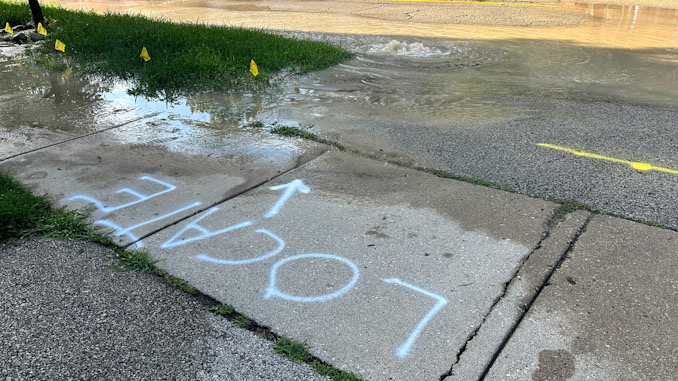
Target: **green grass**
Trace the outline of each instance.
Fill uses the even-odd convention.
[[[0,173],[0,242],[8,241],[32,235],[64,239],[80,239],[103,243],[109,242],[108,237],[97,231],[90,225],[84,222],[84,214],[74,211],[70,211],[63,208],[52,208],[46,197],[34,195],[23,185],[6,174]]]
[[[118,260],[115,269],[118,271],[125,271],[154,272],[156,260],[152,260],[149,256],[147,250],[143,249],[139,250],[127,250],[121,251],[114,256]]]
[[[226,304],[219,304],[210,308],[210,311],[214,312],[216,314],[224,316],[230,316],[234,314],[235,313],[235,309],[230,305]]]
[[[101,15],[90,12],[74,11],[43,4],[43,13],[48,22],[48,35],[36,58],[39,63],[53,67],[62,63],[73,64],[83,73],[130,81],[133,93],[153,97],[172,99],[178,95],[211,90],[228,90],[236,88],[256,88],[267,83],[274,75],[282,70],[289,70],[295,73],[302,73],[331,66],[353,56],[351,52],[324,42],[314,42],[287,38],[262,31],[218,26],[175,23],[163,20],[153,20],[140,16],[108,13]],[[12,24],[24,23],[32,19],[27,2],[0,2],[0,24],[8,21]],[[54,44],[57,38],[66,45],[65,53],[54,50]],[[257,63],[259,74],[256,78],[249,72],[251,59]],[[152,60],[145,62],[140,56],[142,47],[146,47]]]
[[[667,227],[655,221],[649,220],[644,220],[642,223],[649,226],[658,227],[662,228],[667,229]]]
[[[273,349],[278,353],[283,355],[289,359],[295,362],[300,363],[305,363],[309,361],[312,357],[308,350],[308,346],[304,343],[300,343],[288,338],[284,335],[277,338],[274,342]]]
[[[113,246],[110,238],[95,231],[92,226],[83,221],[84,215],[61,208],[53,209],[45,196],[35,196],[23,185],[6,174],[0,173],[0,242],[9,241],[31,235],[45,236],[66,239],[80,239],[98,242]],[[129,271],[148,272],[160,277],[166,285],[192,295],[198,295],[200,291],[182,279],[173,276],[155,266],[158,261],[151,259],[146,250],[125,250],[121,248],[112,248],[111,257],[115,260],[114,269],[118,271]],[[308,363],[320,374],[329,376],[336,381],[358,381],[361,380],[351,373],[341,371],[314,358],[309,352],[306,344],[299,343],[282,336],[274,340],[274,350],[297,362]],[[233,307],[227,304],[216,304],[209,309],[213,312],[230,319],[240,328],[255,330],[257,324],[246,316],[237,313]],[[269,333],[266,337],[276,336]]]
[[[339,143],[330,141],[326,139],[321,138],[314,134],[295,127],[280,125],[282,126],[277,126],[271,129],[270,132],[279,135],[284,136],[288,136],[299,137],[304,139],[313,141],[324,144],[330,145],[335,147],[341,151],[345,151],[345,147]]]
[[[446,171],[426,167],[418,166],[413,166],[406,164],[402,164],[396,162],[392,164],[400,165],[405,167],[409,167],[416,170],[432,174],[439,177],[453,179],[470,183],[476,185],[484,186],[505,191],[512,193],[516,193],[515,189],[507,185],[503,184],[498,184],[490,181],[475,177],[456,175]]]
[[[560,207],[555,210],[554,211],[550,221],[555,222],[561,221],[565,216],[575,211],[580,210],[591,211],[595,211],[594,209],[585,204],[570,200],[564,200],[552,198],[548,198],[545,200],[560,204]]]
[[[307,363],[319,374],[328,376],[335,381],[359,381],[362,380],[352,373],[339,370],[333,367],[315,359],[313,357],[310,353],[306,344],[297,342],[285,336],[281,336],[274,340],[273,349],[278,353],[297,363]]]
[[[200,294],[199,290],[184,280],[169,274],[165,271],[156,267],[154,267],[152,272],[156,275],[160,276],[162,280],[167,286],[181,291],[194,296]]]
[[[251,319],[244,315],[238,315],[234,320],[234,322],[238,327],[246,329],[247,328],[253,323]]]

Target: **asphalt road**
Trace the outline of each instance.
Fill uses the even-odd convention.
[[[270,342],[209,312],[204,301],[168,287],[156,276],[131,272],[115,272],[107,249],[97,244],[88,243],[31,239],[15,244],[0,244],[0,284],[5,292],[0,302],[0,357],[2,361],[0,376],[4,379],[98,379],[121,380],[163,379],[186,380],[326,380],[306,365],[294,363],[273,352]]]
[[[576,201],[596,210],[641,222],[650,221],[678,230],[678,199],[675,190],[678,185],[678,139],[674,131],[678,120],[677,94],[669,87],[678,77],[675,50],[630,50],[586,47],[558,42],[533,43],[519,40],[498,43],[420,39],[401,39],[402,52],[386,52],[368,46],[388,46],[387,39],[373,39],[362,47],[362,55],[347,64],[311,75],[289,90],[286,100],[265,116],[270,123],[294,123],[328,139],[336,140],[348,147],[396,160],[407,161],[461,175],[479,178],[510,186],[520,193],[541,197]],[[416,53],[414,43],[421,43],[429,56],[404,57],[402,51]],[[447,49],[459,49],[455,56],[445,54]],[[658,56],[666,57],[660,62],[653,59]]]

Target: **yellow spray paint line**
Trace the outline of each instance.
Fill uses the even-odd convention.
[[[629,161],[605,156],[572,149],[565,147],[543,143],[538,143],[535,145],[567,152],[579,156],[609,161],[628,165],[637,170],[642,171],[647,171],[651,170],[664,172],[674,174],[678,174],[678,170],[675,170],[661,167],[657,167],[647,163]]]
[[[539,7],[561,7],[557,5],[541,4],[525,3],[503,2],[496,2],[476,1],[454,0],[387,0],[385,1],[400,2],[422,2],[445,3],[450,3],[471,4],[494,5],[505,5],[516,6]]]

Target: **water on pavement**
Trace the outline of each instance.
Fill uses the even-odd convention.
[[[663,178],[647,189],[648,179],[628,181],[612,190],[590,184],[588,173],[571,169],[580,162],[562,162],[559,178],[575,177],[579,185],[565,186],[548,181],[524,158],[542,154],[536,143],[551,143],[631,161],[647,162],[657,166],[678,169],[672,141],[663,137],[673,126],[678,93],[678,10],[629,5],[494,4],[378,1],[249,1],[227,0],[203,1],[106,1],[88,2],[64,0],[61,5],[138,13],[180,21],[213,23],[266,29],[301,38],[325,39],[357,52],[357,57],[335,67],[292,80],[270,94],[206,94],[171,105],[130,98],[120,83],[106,88],[77,78],[76,90],[63,92],[68,95],[47,97],[54,76],[30,74],[31,79],[13,83],[32,96],[49,113],[65,99],[82,113],[87,125],[94,125],[101,109],[122,109],[138,114],[153,110],[169,110],[176,120],[197,120],[198,129],[238,131],[253,119],[315,128],[314,132],[362,150],[380,152],[465,175],[476,176],[508,184],[525,193],[574,199],[626,217],[659,221],[668,226],[678,226],[678,220],[665,210],[678,210],[678,205],[661,205],[667,182]],[[462,161],[454,155],[474,131],[484,134],[500,128],[505,136],[494,135],[490,139],[512,142],[496,163],[487,160],[497,147],[466,152]],[[449,143],[433,147],[430,141],[414,142],[409,136],[413,128],[424,135],[435,129],[429,140],[449,139]],[[617,203],[609,192],[633,193],[634,203],[616,208]],[[21,110],[2,107],[3,121],[22,120]],[[2,70],[15,72],[20,69],[5,62]],[[503,162],[521,162],[521,167],[501,167]],[[648,195],[657,197],[646,201],[641,198]],[[623,111],[609,105],[623,105]]]

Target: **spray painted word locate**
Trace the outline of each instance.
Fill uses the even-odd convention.
[[[268,286],[265,291],[264,299],[278,298],[286,301],[306,303],[326,302],[346,294],[355,287],[360,278],[359,268],[353,261],[337,255],[322,253],[305,253],[289,256],[279,260],[270,269]],[[351,278],[342,288],[330,293],[314,296],[298,296],[287,293],[280,289],[276,282],[278,272],[282,266],[295,261],[302,261],[309,259],[322,259],[336,262],[347,266],[352,274]],[[220,210],[217,206],[209,209],[182,228],[160,246],[164,249],[170,249],[256,225],[253,221],[245,221],[232,225],[213,230],[201,225],[201,221]],[[429,297],[435,301],[433,306],[418,323],[406,339],[395,351],[396,357],[403,358],[408,356],[417,339],[430,321],[443,309],[448,302],[446,298],[426,290],[397,278],[385,278],[383,282],[402,287]],[[134,200],[115,206],[107,206],[101,201],[87,195],[74,195],[67,200],[81,200],[94,204],[101,213],[108,213],[135,205],[177,190],[176,186],[149,176],[140,176],[139,180],[153,183],[165,188],[155,193],[145,194],[129,188],[118,189],[115,194],[129,194]],[[256,229],[255,233],[260,235],[261,239],[273,241],[276,246],[273,250],[252,258],[233,260],[217,258],[204,253],[198,253],[193,257],[197,260],[217,265],[234,266],[246,265],[266,260],[281,254],[286,248],[285,240],[267,229]],[[143,243],[132,231],[146,225],[151,224],[200,206],[201,202],[193,202],[163,215],[155,217],[127,227],[123,227],[108,219],[100,219],[93,223],[113,229],[113,236],[125,236],[139,247],[144,247]],[[276,216],[292,196],[298,193],[307,195],[312,189],[301,180],[297,179],[289,183],[270,187],[272,191],[284,190],[277,201],[263,217],[271,218]]]

